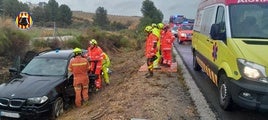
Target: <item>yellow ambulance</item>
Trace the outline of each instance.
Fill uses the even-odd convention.
[[[197,71],[203,70],[218,88],[219,94],[219,103],[222,109],[227,110],[231,110],[234,103],[242,107],[255,110],[264,111],[268,111],[268,0],[201,0],[197,12],[194,27],[194,31],[192,41],[193,69]]]

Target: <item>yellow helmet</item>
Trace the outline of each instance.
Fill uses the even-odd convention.
[[[151,26],[153,27],[157,27],[157,24],[153,23],[152,24]]]
[[[77,48],[73,49],[73,53],[77,54],[82,53],[82,50],[81,49],[76,47]]]
[[[164,28],[164,24],[162,23],[158,23],[157,25],[159,29],[163,29]]]
[[[90,42],[90,44],[95,45],[97,45],[97,41],[94,39],[93,38]]]
[[[152,26],[146,26],[144,30],[146,32],[151,32],[152,30]]]

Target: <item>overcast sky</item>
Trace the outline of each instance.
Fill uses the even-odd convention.
[[[107,11],[108,14],[118,15],[137,16],[142,16],[141,9],[143,0],[56,0],[60,5],[64,4],[68,5],[71,9],[72,10],[76,10],[95,13],[95,11],[99,6],[104,7]],[[155,7],[161,10],[164,15],[164,20],[168,20],[168,19],[170,15],[182,14],[186,16],[188,18],[195,18],[197,7],[200,0],[150,0],[154,2]],[[48,2],[48,0],[20,0],[18,1],[27,2],[37,3],[40,2]]]

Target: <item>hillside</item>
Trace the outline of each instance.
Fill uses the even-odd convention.
[[[125,24],[130,24],[129,30],[130,29],[135,29],[135,28],[138,24],[141,17],[137,16],[126,16],[112,15],[108,15],[108,19],[112,22],[114,22],[114,21],[127,25]],[[81,11],[73,11],[73,20],[76,21],[84,21],[93,22],[93,19],[94,13],[90,13]]]

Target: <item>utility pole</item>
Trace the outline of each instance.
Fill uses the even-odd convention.
[[[56,22],[53,22],[54,26],[53,36],[55,40],[56,28]]]
[[[0,11],[0,15],[3,15],[3,9],[1,7]]]

